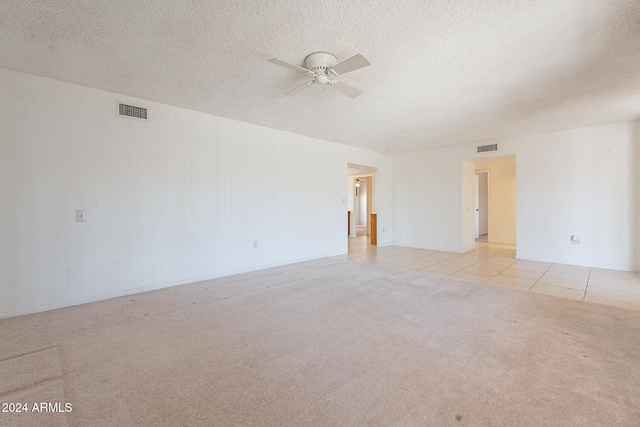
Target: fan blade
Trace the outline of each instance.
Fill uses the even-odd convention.
[[[297,94],[305,89],[311,85],[314,84],[313,81],[308,81],[310,82],[306,82],[301,85],[294,88],[284,93],[284,95],[291,96],[293,96]]]
[[[336,81],[336,82],[332,83],[331,86],[332,87],[338,90],[344,94],[352,98],[356,98],[358,96],[362,93],[362,91],[356,88],[344,83]]]
[[[267,61],[269,62],[283,66],[306,74],[313,75],[313,73],[309,70],[305,68],[286,62],[274,58]]]
[[[368,60],[364,58],[360,53],[356,55],[343,61],[332,67],[329,71],[330,72],[335,75],[339,75],[344,74],[351,71],[371,65]]]

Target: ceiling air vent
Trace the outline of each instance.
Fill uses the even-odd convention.
[[[498,148],[497,144],[490,144],[492,145],[477,146],[477,153],[487,152],[492,151],[496,151],[499,149]]]
[[[134,118],[144,120],[148,120],[147,108],[135,106],[118,102],[117,103],[117,115],[121,116],[126,117]]]

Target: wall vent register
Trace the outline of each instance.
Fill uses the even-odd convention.
[[[135,106],[127,104],[121,103],[117,103],[118,109],[117,115],[122,116],[129,117],[144,120],[148,120],[148,115],[147,108]]]
[[[499,149],[498,148],[497,144],[490,144],[492,145],[477,146],[477,153],[493,151],[497,151]]]

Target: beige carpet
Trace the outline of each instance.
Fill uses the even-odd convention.
[[[0,425],[145,426],[205,425],[210,426],[355,426],[360,425],[431,426],[637,426],[640,419],[640,312],[350,262],[340,258],[331,258],[0,321],[0,402],[28,403],[28,413],[0,413]],[[70,404],[71,412],[32,412],[32,405],[41,403]]]

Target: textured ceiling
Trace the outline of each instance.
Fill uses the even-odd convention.
[[[447,1],[285,0],[150,0],[20,1],[0,0],[0,67],[75,83],[386,153],[401,153],[602,123],[640,118],[640,0],[453,0]],[[373,65],[342,76],[341,80],[365,92],[354,100],[336,91],[314,86],[292,98],[280,95],[305,81],[306,76],[266,61],[273,57],[302,66],[306,54],[325,50],[344,60],[360,52]]]

